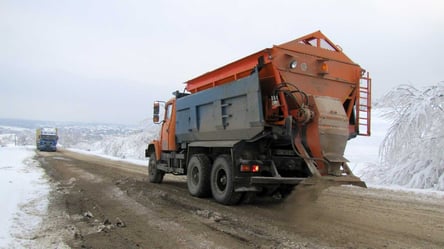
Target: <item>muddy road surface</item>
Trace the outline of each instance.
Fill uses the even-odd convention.
[[[346,186],[325,188],[324,186],[298,188],[287,200],[257,199],[250,203],[237,206],[223,206],[210,199],[199,199],[189,195],[184,177],[166,175],[163,184],[153,184],[147,182],[147,167],[139,166],[66,151],[60,151],[55,153],[38,152],[37,159],[50,177],[54,189],[51,195],[48,213],[41,231],[36,239],[36,243],[44,239],[63,240],[63,244],[73,248],[341,248],[444,248],[444,201],[443,197],[375,189],[367,189]],[[57,244],[53,242],[55,249]]]

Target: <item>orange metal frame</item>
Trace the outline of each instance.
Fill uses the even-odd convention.
[[[229,64],[225,66],[215,70],[202,75],[186,82],[186,90],[192,93],[200,91],[223,84],[228,83],[241,78],[248,76],[251,72],[254,67],[258,64],[258,59],[262,56],[265,60],[265,64],[270,63],[269,56],[269,50],[265,49],[249,56]]]

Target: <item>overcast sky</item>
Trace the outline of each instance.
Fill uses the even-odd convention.
[[[146,1],[124,0],[120,1],[104,0],[40,0],[0,0],[0,118],[16,118],[61,121],[99,122],[137,124],[152,114],[152,101],[159,99],[168,99],[174,90],[184,90],[183,82],[230,62],[273,45],[283,43],[315,31],[320,30],[335,43],[340,45],[348,56],[370,72],[373,79],[373,97],[379,97],[394,86],[401,84],[411,84],[419,87],[436,84],[444,79],[444,0],[400,1],[376,0],[313,1],[227,0],[219,1],[197,0],[178,0]]]

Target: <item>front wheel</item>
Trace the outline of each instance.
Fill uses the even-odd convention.
[[[158,169],[157,166],[157,161],[155,152],[152,152],[150,155],[149,163],[148,168],[148,176],[149,182],[154,183],[160,183],[164,180],[163,179],[165,172]]]
[[[217,157],[213,165],[211,173],[211,189],[214,199],[218,202],[227,205],[233,205],[239,203],[243,193],[234,192],[234,179],[231,158],[229,155],[222,155]]]

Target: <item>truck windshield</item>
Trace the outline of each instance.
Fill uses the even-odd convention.
[[[57,139],[57,136],[55,135],[41,135],[41,139]]]

